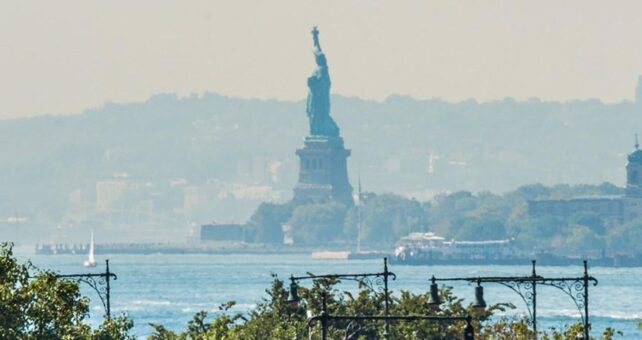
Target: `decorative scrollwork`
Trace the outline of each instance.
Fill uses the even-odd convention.
[[[364,276],[358,280],[360,287],[365,287],[372,291],[372,292],[379,293],[383,293],[385,289],[385,282],[383,277],[375,276],[374,277],[368,276]]]
[[[560,290],[570,297],[573,301],[578,309],[580,315],[583,315],[583,308],[585,307],[586,299],[584,292],[584,283],[582,279],[579,278],[574,280],[563,280],[559,279],[543,280],[540,284],[549,286],[554,287]]]
[[[529,322],[533,323],[534,318],[533,317],[534,291],[534,287],[532,282],[528,281],[498,281],[498,283],[512,290],[519,295],[525,304],[529,315]]]
[[[108,319],[110,316],[110,309],[109,305],[110,293],[110,289],[108,280],[117,280],[117,275],[106,271],[105,273],[93,274],[95,273],[84,274],[57,275],[57,277],[77,281],[75,282],[86,284],[96,292],[102,304]]]
[[[109,271],[109,262],[108,258],[105,262],[105,272],[101,273],[66,274],[56,274],[55,277],[59,279],[66,279],[75,281],[79,284],[82,283],[87,285],[93,289],[97,294],[104,308],[107,319],[110,319],[110,280],[117,280],[117,275]],[[38,276],[29,276],[29,279],[34,279]]]
[[[85,275],[81,275],[76,277],[69,277],[72,279],[80,283],[86,284],[94,290],[97,294],[106,312],[107,308],[106,295],[107,295],[106,280],[104,276],[99,276],[97,277]]]
[[[376,325],[371,322],[367,324],[363,325],[363,320],[358,321],[356,320],[352,320],[346,324],[344,331],[345,332],[343,340],[351,340],[358,339],[360,335],[361,335],[365,332],[371,331],[376,329]]]
[[[562,291],[572,299],[581,315],[584,326],[584,338],[588,339],[590,326],[588,308],[588,289],[591,283],[594,287],[598,284],[598,280],[593,277],[588,275],[588,262],[583,260],[584,268],[584,275],[581,277],[569,277],[547,278],[536,274],[535,267],[536,261],[532,260],[532,274],[529,276],[499,276],[436,278],[433,276],[431,280],[433,284],[438,281],[466,281],[469,283],[476,283],[480,285],[483,283],[498,283],[512,290],[519,295],[526,305],[534,331],[537,332],[536,309],[536,286],[541,285],[554,287]]]

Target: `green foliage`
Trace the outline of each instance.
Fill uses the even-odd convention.
[[[560,244],[560,240],[557,238],[561,235],[561,231],[566,228],[566,221],[562,218],[554,216],[550,216],[532,217],[528,216],[521,219],[511,221],[510,229],[516,240],[518,246],[529,250],[533,248],[540,249],[547,249]]]
[[[158,324],[150,324],[155,331],[147,338],[155,340],[184,340],[189,339],[193,340],[206,339],[228,339],[231,331],[234,325],[238,319],[243,317],[239,314],[230,317],[227,313],[236,303],[232,301],[227,303],[223,304],[218,307],[219,311],[224,312],[207,324],[206,320],[208,313],[204,311],[200,311],[194,315],[193,319],[188,322],[187,330],[183,332],[176,332],[168,330],[163,326]]]
[[[641,246],[642,242],[642,217],[632,221],[617,228],[607,236],[609,247],[619,253],[642,254]]]
[[[314,280],[310,288],[299,287],[299,294],[301,300],[297,306],[290,305],[287,300],[288,295],[283,282],[275,277],[271,287],[267,290],[268,298],[259,303],[256,308],[245,317],[231,314],[226,310],[205,326],[194,329],[191,321],[186,331],[176,333],[168,331],[161,326],[154,325],[155,331],[149,338],[154,340],[199,339],[308,339],[308,310],[311,315],[319,315],[322,311],[323,294],[326,293],[328,313],[335,315],[383,315],[384,294],[363,287],[354,295],[348,292],[338,290],[336,286],[340,281],[333,279]],[[461,316],[472,312],[471,306],[463,306],[463,301],[453,296],[450,289],[444,287],[440,293],[444,302],[440,311],[432,311],[427,304],[427,295],[402,291],[399,298],[390,298],[390,315],[418,315]],[[459,339],[465,326],[463,322],[391,322],[391,339]],[[349,332],[358,333],[360,339],[383,338],[383,322],[379,321],[373,322],[359,323],[360,327],[350,327],[358,324],[348,321],[334,321],[329,324],[328,339],[343,339]],[[507,305],[496,305],[491,307],[484,314],[479,316],[479,320],[487,320],[495,311],[504,309]],[[319,323],[310,328],[312,339],[320,339]],[[203,324],[202,320],[203,312],[196,314],[194,319]],[[475,325],[479,326],[479,321],[475,321]]]
[[[540,183],[525,185],[520,187],[510,194],[508,195],[514,196],[514,199],[529,200],[543,199],[551,196],[551,188],[547,187]]]
[[[569,216],[540,215],[534,216],[528,214],[527,200],[558,199],[567,199],[579,196],[594,195],[614,195],[623,193],[623,189],[608,183],[597,185],[559,185],[548,187],[541,184],[526,185],[502,195],[496,195],[485,192],[474,194],[467,192],[458,192],[448,195],[443,194],[436,196],[428,211],[429,221],[429,229],[440,235],[461,240],[478,240],[512,238],[517,246],[527,251],[535,250],[586,255],[590,253],[598,256],[607,248],[618,251],[625,249],[630,253],[642,240],[642,235],[637,235],[642,228],[629,227],[625,228],[614,228],[592,211],[579,211]]]
[[[421,202],[391,194],[366,194],[361,207],[361,240],[364,245],[390,247],[402,237],[414,232],[432,231],[438,235],[464,241],[508,239],[515,239],[515,245],[526,251],[540,251],[569,254],[599,256],[603,250],[619,253],[635,254],[642,243],[642,219],[616,228],[594,211],[578,211],[568,216],[543,215],[533,216],[528,214],[528,200],[543,199],[566,199],[582,195],[621,194],[623,189],[608,183],[598,185],[558,185],[549,187],[539,184],[523,186],[514,191],[500,195],[484,192],[475,194],[465,191],[437,195],[432,202]],[[282,239],[281,224],[286,223],[290,225],[296,244],[332,244],[353,245],[357,237],[357,207],[346,207],[338,203],[310,203],[297,206],[292,202],[285,204],[262,204],[253,215],[249,224],[257,242],[281,243]]]
[[[456,218],[464,216],[474,210],[478,205],[477,199],[473,195],[472,193],[465,191],[461,191],[449,195],[443,194],[437,195],[434,200],[431,211],[431,216],[439,220],[443,220],[451,218]]]
[[[606,231],[605,227],[605,223],[602,218],[599,217],[599,215],[593,212],[584,211],[580,211],[570,216],[569,223],[588,227],[593,233],[599,235],[603,235]]]
[[[548,332],[543,333],[541,340],[576,340],[578,336],[582,337],[584,329],[582,323],[574,323],[576,324],[566,325],[560,328],[551,327]],[[622,336],[624,334],[620,331],[617,331],[609,327],[607,327],[603,332],[601,337],[599,339],[604,340],[613,340],[614,336],[618,335]],[[590,339],[597,339],[597,338],[591,336]]]
[[[506,228],[503,221],[497,217],[487,216],[481,217],[473,217],[465,218],[455,221],[451,227],[451,234],[447,236],[460,240],[466,240],[477,241],[506,239]]]
[[[408,199],[391,194],[372,195],[364,201],[361,208],[362,214],[362,241],[373,243],[381,243],[392,244],[397,241],[400,237],[404,236],[411,232],[425,230],[427,223],[427,215],[420,202],[413,199]],[[352,213],[346,221],[346,234],[356,236],[357,222],[356,217],[356,213]]]
[[[565,244],[568,251],[575,253],[581,253],[587,249],[594,250],[600,250],[604,248],[605,244],[604,240],[597,235],[588,227],[581,225],[567,227],[567,234]]]
[[[314,279],[309,288],[299,287],[298,294],[301,299],[296,306],[290,304],[284,283],[275,276],[271,286],[266,292],[268,296],[258,304],[256,308],[246,315],[230,312],[233,302],[219,307],[220,312],[210,322],[205,321],[206,312],[197,313],[184,332],[169,331],[159,325],[153,325],[154,331],[149,340],[172,340],[205,339],[228,340],[255,339],[261,340],[320,339],[320,322],[311,323],[312,328],[308,329],[308,317],[321,315],[324,293],[326,297],[328,313],[332,315],[354,316],[383,315],[385,296],[378,290],[371,289],[363,284],[355,294],[337,289],[338,279]],[[528,340],[535,338],[527,319],[503,316],[496,317],[497,312],[504,314],[509,310],[514,309],[514,305],[501,303],[490,306],[482,312],[476,312],[470,304],[465,304],[463,299],[454,296],[451,287],[442,286],[439,293],[442,303],[439,310],[432,310],[428,304],[428,293],[414,293],[401,290],[398,295],[392,294],[389,301],[389,315],[458,316],[472,315],[475,339]],[[461,339],[466,324],[461,321],[392,321],[390,325],[390,339]],[[344,339],[350,335],[354,339],[383,339],[384,321],[365,321],[333,320],[328,323],[328,339]],[[539,334],[541,339],[554,340],[575,340],[577,334],[582,332],[582,325],[578,323],[557,328],[552,328]],[[609,340],[621,333],[607,327],[600,339]]]
[[[249,223],[250,229],[254,230],[256,242],[282,242],[281,224],[287,223],[290,227],[296,244],[319,244],[352,242],[356,239],[357,231],[357,207],[349,207],[337,202],[316,202],[297,205],[292,202],[282,205],[264,203],[256,210]],[[427,223],[427,213],[421,203],[413,199],[408,199],[390,194],[376,195],[370,194],[361,207],[362,225],[362,241],[367,243],[392,245],[399,238],[411,232],[425,230]]]
[[[301,205],[295,208],[290,219],[287,223],[291,226],[295,244],[320,244],[335,241],[338,235],[340,235],[343,229],[345,216],[348,209],[345,205],[335,202],[328,202],[326,203],[313,203]]]
[[[281,225],[285,223],[290,217],[294,208],[293,204],[284,204],[262,203],[252,215],[248,224],[249,229],[253,234],[254,241],[258,243],[270,243],[279,244],[283,242],[283,234]]]
[[[111,340],[115,339],[126,340],[133,340],[137,338],[129,333],[134,325],[133,321],[124,315],[119,315],[106,320],[98,327],[100,328],[94,330],[91,337],[94,340]]]
[[[134,324],[127,317],[121,316],[105,321],[98,329],[92,330],[84,321],[88,316],[89,300],[81,295],[77,282],[58,278],[51,272],[38,270],[29,263],[19,263],[13,255],[11,244],[3,243],[0,246],[0,338],[7,339],[134,339],[128,334]]]

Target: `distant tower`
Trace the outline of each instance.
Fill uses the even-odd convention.
[[[362,213],[361,211],[362,203],[363,196],[362,198],[361,183],[360,177],[359,175],[358,184],[358,189],[357,210],[357,253],[361,253],[361,245],[362,225]]]
[[[638,83],[636,89],[636,98],[635,96],[636,103],[637,105],[642,106],[642,76],[639,76],[638,79]]]
[[[626,192],[626,196],[633,197],[642,197],[642,151],[639,147],[638,137],[636,133],[635,138],[635,143],[633,152],[628,155],[628,162],[626,166],[627,176]]]
[[[622,199],[623,205],[622,217],[622,222],[626,223],[642,216],[642,151],[639,147],[638,137],[636,133],[635,138],[635,147],[632,153],[628,154],[628,162],[626,166],[627,179],[625,195]]]
[[[642,150],[640,150],[640,145],[638,142],[638,135],[636,132],[635,137],[635,149],[629,154],[628,158],[628,162],[626,165],[626,196],[633,197],[642,197]]]

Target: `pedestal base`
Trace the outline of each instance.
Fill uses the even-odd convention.
[[[352,187],[349,182],[347,171],[347,158],[350,154],[350,150],[344,148],[343,139],[339,137],[332,137],[312,136],[305,139],[304,147],[295,151],[300,159],[300,163],[299,180],[294,189],[294,201],[300,202],[313,201],[328,201],[333,200],[353,205],[352,191]]]

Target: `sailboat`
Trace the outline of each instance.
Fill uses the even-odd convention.
[[[96,267],[97,263],[95,259],[94,248],[94,236],[92,231],[89,247],[88,259],[84,261],[84,266],[87,267]]]

